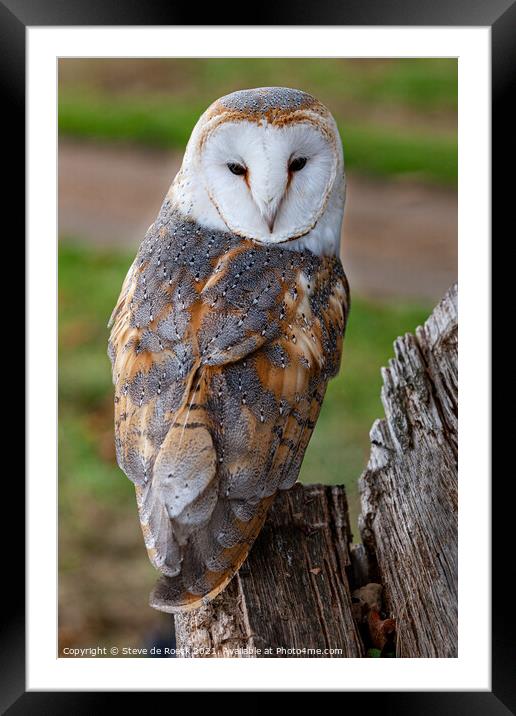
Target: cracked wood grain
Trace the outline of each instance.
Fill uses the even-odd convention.
[[[371,432],[371,451],[368,465],[359,482],[362,511],[360,522],[362,539],[384,589],[384,598],[388,612],[397,622],[397,657],[457,657],[457,451],[458,439],[457,370],[458,348],[457,288],[454,284],[422,328],[395,341],[395,357],[383,371],[382,401],[386,417],[373,425]]]

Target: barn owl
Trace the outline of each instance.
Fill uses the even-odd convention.
[[[111,319],[109,347],[115,391],[115,439],[118,464],[134,484],[143,535],[151,562],[167,579],[167,602],[163,611],[184,611],[204,604],[221,592],[245,559],[262,526],[275,494],[294,485],[330,378],[338,372],[349,303],[348,284],[338,255],[345,196],[344,162],[341,141],[334,118],[320,102],[305,92],[284,88],[261,88],[234,92],[214,102],[200,118],[190,137],[181,167],[128,272]]]

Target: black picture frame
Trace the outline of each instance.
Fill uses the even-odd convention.
[[[511,89],[516,67],[516,0],[346,0],[320,0],[301,7],[292,3],[276,6],[270,17],[261,10],[259,25],[290,25],[295,17],[295,25],[478,26],[490,27],[492,40],[492,186],[493,236],[513,214],[513,183],[505,181],[503,172],[516,122],[511,109]],[[194,14],[167,2],[144,2],[137,0],[0,0],[0,44],[3,56],[0,69],[5,100],[3,105],[4,141],[16,149],[9,167],[7,189],[10,195],[4,215],[13,225],[6,230],[19,244],[25,212],[25,31],[28,26],[133,25],[190,25]],[[511,583],[507,565],[515,560],[506,558],[507,546],[513,544],[510,535],[512,504],[506,497],[503,484],[499,480],[493,484],[493,523],[492,660],[492,692],[375,692],[345,693],[346,709],[352,697],[356,709],[401,715],[452,714],[495,716],[516,713],[516,699],[512,604],[506,585]],[[117,693],[25,692],[25,620],[23,547],[24,487],[20,471],[4,473],[12,512],[16,512],[18,542],[15,549],[8,543],[3,551],[4,594],[8,595],[0,644],[0,707],[3,713],[79,714],[97,712],[112,706]],[[241,23],[221,23],[217,8],[206,8],[204,24],[245,24]],[[502,430],[493,441],[493,455],[500,451],[504,435]],[[132,704],[141,703],[141,693],[131,693]]]

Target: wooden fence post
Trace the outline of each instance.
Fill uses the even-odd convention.
[[[457,287],[453,285],[422,328],[395,341],[395,357],[383,371],[382,399],[386,417],[374,423],[371,432],[371,456],[359,482],[362,510],[360,525],[363,544],[352,545],[345,491],[342,486],[296,485],[289,491],[279,494],[249,557],[223,593],[205,607],[175,616],[178,656],[274,657],[293,656],[365,657],[367,636],[352,597],[353,591],[369,582],[380,582],[384,593],[383,616],[395,618],[397,657],[457,656]],[[151,595],[150,606],[167,611],[167,580],[162,576]]]
[[[387,610],[397,621],[397,657],[457,657],[457,456],[458,442],[457,367],[458,351],[457,286],[453,285],[415,337],[409,333],[395,342],[395,357],[383,371],[382,397],[386,418],[375,423],[371,431],[371,453],[369,463],[359,482],[362,511],[360,525],[363,543],[383,586]]]

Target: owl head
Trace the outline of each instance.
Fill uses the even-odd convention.
[[[199,119],[188,143],[181,169],[171,187],[168,197],[179,212],[207,228],[228,231],[261,244],[283,244],[290,249],[308,249],[320,255],[338,254],[345,195],[345,184],[342,146],[337,126],[330,112],[311,95],[296,89],[272,87],[237,91],[214,102]]]

